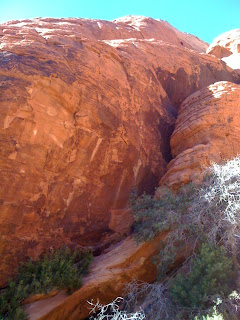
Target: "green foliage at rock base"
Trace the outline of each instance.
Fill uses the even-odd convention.
[[[181,307],[193,309],[205,309],[212,306],[213,302],[212,297],[217,296],[223,299],[227,297],[232,291],[234,287],[234,277],[232,261],[229,258],[225,249],[221,247],[217,248],[213,248],[207,244],[203,244],[199,253],[193,261],[191,267],[191,269],[186,275],[180,274],[173,280],[170,287],[170,291],[174,301],[176,303]]]
[[[234,159],[221,164],[213,164],[201,185],[186,185],[175,193],[164,187],[157,190],[154,197],[144,194],[137,199],[133,198],[132,205],[135,220],[134,225],[135,237],[137,242],[151,240],[158,234],[165,232],[165,237],[159,252],[155,259],[161,280],[166,278],[166,272],[170,270],[177,258],[185,256],[188,262],[186,264],[191,267],[191,271],[186,275],[180,275],[176,277],[171,289],[172,295],[179,308],[179,315],[181,319],[194,319],[222,318],[226,320],[240,319],[240,298],[235,302],[229,295],[234,289],[239,290],[240,230],[240,157]],[[222,303],[215,304],[218,297]],[[203,244],[199,254],[198,251],[201,244]],[[215,308],[216,314],[212,314]]]
[[[143,193],[138,199],[134,193],[130,200],[130,204],[133,211],[134,218],[134,222],[133,226],[134,230],[134,235],[137,242],[152,240],[157,235],[164,231],[174,228],[174,226],[179,226],[180,217],[185,214],[194,197],[196,190],[196,186],[192,184],[187,184],[189,185],[183,186],[176,195],[171,189],[164,187],[157,189],[154,197],[145,193]]]
[[[7,288],[2,290],[0,294],[0,319],[19,320],[24,320],[28,318],[20,307],[23,300],[33,294],[50,292],[55,289],[67,289],[70,293],[76,290],[82,285],[82,278],[87,272],[92,259],[92,254],[88,251],[83,252],[77,249],[73,252],[67,247],[63,247],[58,250],[53,250],[41,259],[34,261],[30,260],[26,263],[20,265],[15,281],[11,280]]]

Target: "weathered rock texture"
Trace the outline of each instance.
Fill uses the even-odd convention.
[[[240,154],[240,141],[239,137],[240,131],[240,125],[239,121],[240,115],[240,85],[235,84],[228,82],[218,82],[194,93],[183,102],[180,108],[175,128],[170,141],[173,158],[167,167],[167,172],[161,180],[161,184],[164,184],[174,188],[191,181],[200,182],[206,172],[206,168],[213,162],[219,163],[224,160],[228,160]]]
[[[89,316],[90,306],[87,301],[93,300],[95,303],[98,300],[103,304],[110,302],[118,296],[123,295],[125,285],[135,279],[151,282],[156,280],[156,267],[152,262],[152,256],[159,252],[159,243],[164,239],[164,234],[163,234],[150,243],[141,244],[137,246],[134,240],[129,237],[115,246],[112,250],[105,254],[95,258],[91,268],[91,274],[84,279],[83,287],[67,298],[63,294],[55,298],[36,302],[27,306],[26,310],[30,316],[30,320],[79,320],[84,319]],[[53,305],[51,307],[50,301]]]
[[[207,45],[195,37],[178,31],[165,22],[142,17],[126,17],[112,22],[78,19],[39,19],[14,21],[0,25],[0,144],[0,206],[0,283],[4,282],[15,269],[18,262],[28,256],[36,257],[50,247],[64,244],[90,246],[102,248],[112,242],[117,241],[129,232],[130,214],[125,209],[131,188],[135,185],[140,193],[144,190],[152,192],[165,172],[166,166],[171,159],[169,139],[175,119],[176,110],[185,98],[194,92],[218,80],[238,81],[238,76],[219,59],[203,53]]]
[[[207,50],[207,53],[212,54],[226,62],[227,65],[233,69],[235,69],[238,74],[240,75],[240,29],[236,29],[225,33],[216,38]]]

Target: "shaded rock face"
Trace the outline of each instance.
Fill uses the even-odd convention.
[[[240,75],[240,29],[234,29],[223,34],[216,38],[211,45],[207,48],[207,53],[212,54],[221,59],[230,67],[233,69]]]
[[[201,181],[206,171],[206,168],[210,166],[212,162],[220,163],[221,161],[228,160],[237,156],[240,152],[240,145],[239,134],[240,126],[239,122],[240,110],[240,85],[235,84],[228,82],[218,82],[194,93],[183,102],[180,108],[175,128],[170,141],[173,158],[168,165],[167,172],[161,180],[160,184],[168,185],[169,187],[176,188],[183,184],[193,181],[197,183]]]
[[[36,19],[10,22],[0,25],[0,107],[1,111],[0,126],[0,177],[1,181],[0,192],[0,282],[6,281],[8,275],[14,271],[18,262],[28,256],[36,257],[52,246],[71,245],[91,246],[101,249],[125,236],[130,229],[126,222],[130,217],[126,208],[131,188],[136,187],[140,193],[144,190],[152,192],[165,172],[167,163],[171,160],[169,141],[178,107],[188,95],[218,80],[238,81],[238,76],[217,58],[202,53],[207,45],[195,37],[178,31],[165,22],[142,17],[126,17],[112,22],[78,19]]]

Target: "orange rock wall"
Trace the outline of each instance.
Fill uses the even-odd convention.
[[[208,167],[214,162],[219,163],[222,161],[231,159],[240,154],[240,138],[239,140],[240,125],[239,121],[240,115],[240,85],[225,82],[218,82],[194,93],[183,102],[180,108],[174,131],[170,141],[173,158],[168,165],[167,172],[161,180],[160,184],[164,184],[177,189],[181,185],[193,181],[197,183],[201,181]]]
[[[208,46],[196,37],[179,32],[164,21],[141,17],[126,17],[112,22],[78,19],[39,19],[14,21],[0,25],[0,178],[1,182],[0,189],[0,282],[4,282],[16,269],[18,262],[28,256],[36,257],[51,246],[72,245],[93,246],[97,251],[118,240],[129,233],[127,202],[131,188],[136,187],[140,191],[152,192],[165,172],[167,164],[171,159],[169,141],[178,107],[188,95],[218,80],[238,81],[237,75],[217,58],[202,53]]]

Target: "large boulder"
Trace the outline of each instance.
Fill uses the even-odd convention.
[[[177,188],[182,185],[191,181],[199,184],[205,174],[208,167],[214,162],[218,163],[235,157],[240,154],[240,140],[239,138],[240,124],[239,120],[240,116],[240,85],[235,84],[228,82],[218,82],[201,90],[196,92],[186,99],[181,105],[173,134],[170,141],[173,158],[168,165],[167,172],[161,180],[160,185],[164,184],[173,188]]]
[[[171,159],[169,141],[178,107],[187,96],[217,80],[238,81],[236,73],[215,57],[202,53],[207,45],[196,37],[179,32],[166,22],[143,17],[126,17],[112,22],[80,19],[37,19],[8,22],[0,25],[0,107],[1,111],[0,126],[0,207],[0,283],[6,282],[8,276],[14,272],[20,260],[30,256],[35,258],[52,246],[58,247],[64,244],[90,246],[100,252],[110,244],[119,241],[130,232],[131,216],[127,208],[130,190],[135,186],[140,194],[144,190],[152,193],[165,172],[167,164]]]
[[[235,29],[225,33],[214,39],[213,43],[208,47],[207,52],[208,53],[214,55],[220,59],[222,59],[227,65],[233,69],[240,75],[240,29]]]

